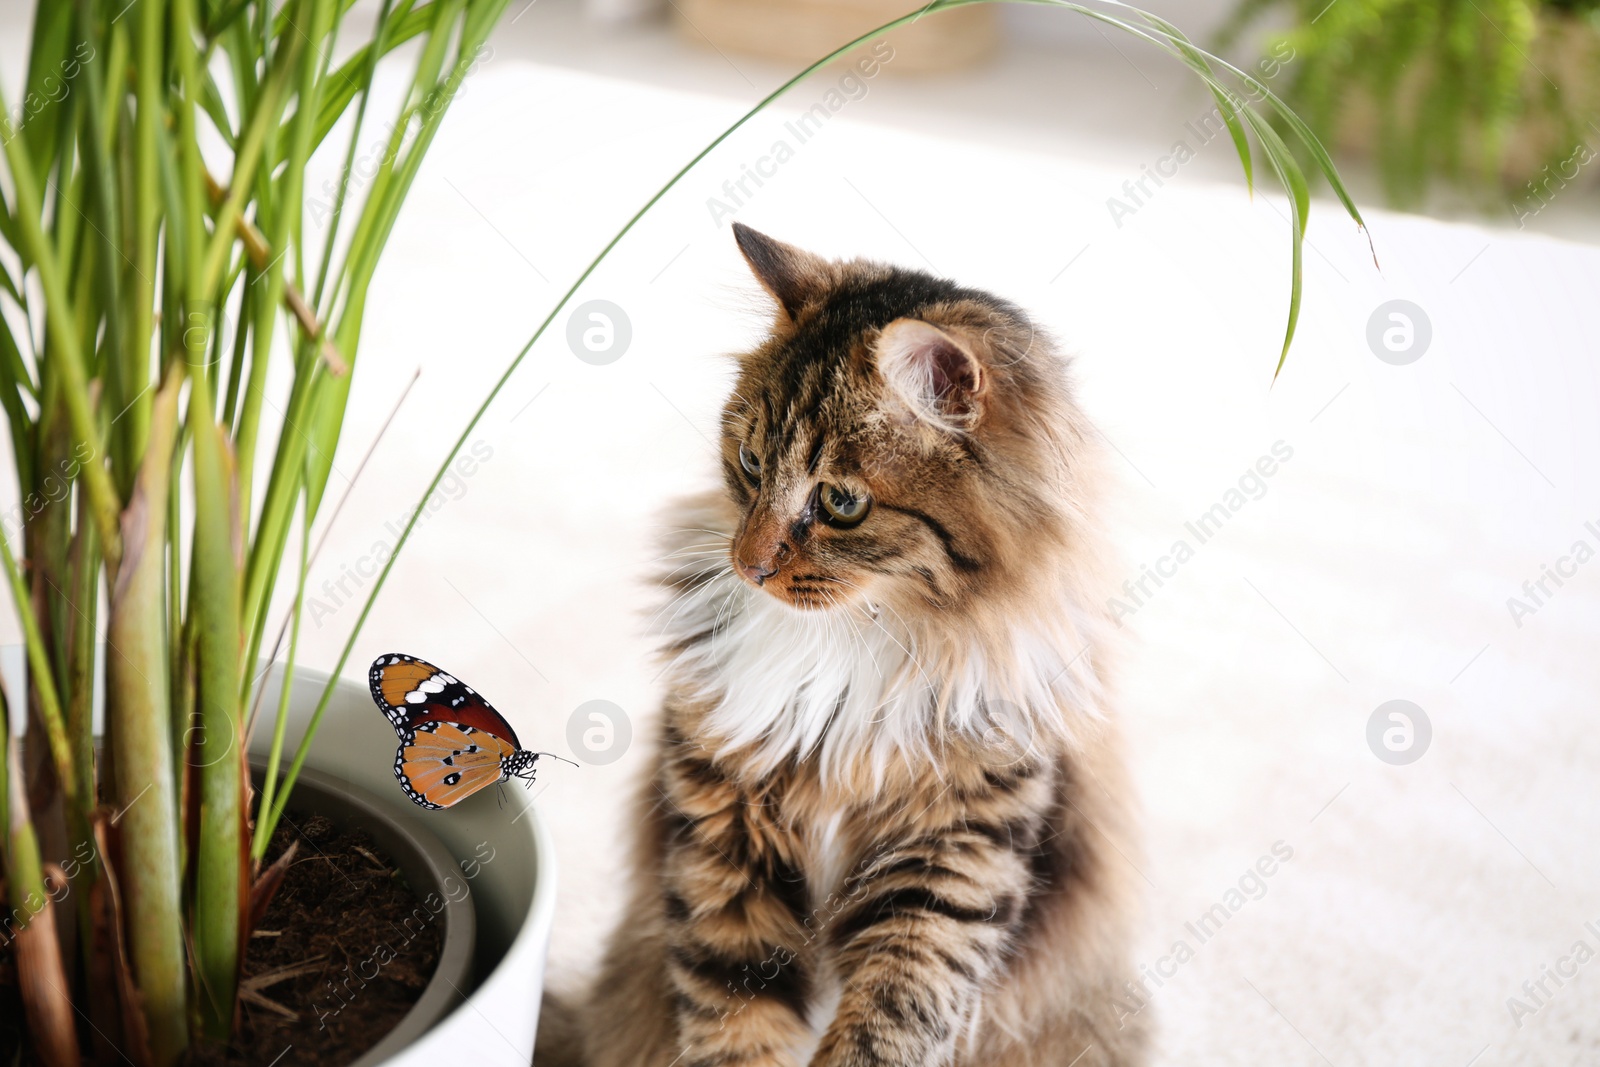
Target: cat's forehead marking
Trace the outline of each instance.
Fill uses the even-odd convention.
[[[810,448],[807,463],[807,471],[812,474],[816,473],[822,460],[826,439],[823,434],[818,433],[814,435],[814,442]]]

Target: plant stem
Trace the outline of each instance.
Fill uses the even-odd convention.
[[[179,874],[178,796],[172,742],[164,609],[166,518],[181,379],[181,363],[175,363],[153,405],[149,438],[125,517],[127,556],[111,590],[107,631],[106,684],[107,721],[111,728],[120,832],[125,843],[119,876],[127,907],[129,953],[149,1031],[150,1048],[156,1067],[171,1067],[187,1047],[187,982]]]
[[[67,803],[74,806],[78,796],[78,783],[48,647],[33,608],[33,601],[6,536],[0,530],[0,554],[23,631],[31,679],[38,697],[38,708],[46,728],[46,738]]]
[[[0,685],[0,786],[5,792],[6,837],[4,855],[11,909],[5,927],[14,959],[18,987],[34,1048],[46,1067],[78,1067],[80,1059],[68,983],[57,937],[51,898],[48,892],[37,834],[30,819],[27,792],[23,784],[17,739],[10,731],[8,702]]]
[[[193,942],[203,1025],[214,1038],[226,1039],[233,1015],[239,960],[239,938],[244,910],[244,761],[241,714],[240,552],[232,464],[224,430],[212,419],[209,403],[199,404],[192,396],[189,407],[194,442],[195,518],[193,561],[196,583],[192,609],[198,628],[197,740],[191,751],[191,765],[197,765],[200,795],[198,832],[196,840]]]

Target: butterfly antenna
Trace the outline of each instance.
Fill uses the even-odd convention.
[[[547,756],[569,764],[575,767],[581,766],[577,762],[557,755],[553,753],[545,752],[536,752],[532,754],[539,757]]]

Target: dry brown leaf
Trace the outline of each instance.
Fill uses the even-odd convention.
[[[327,955],[320,955],[297,963],[289,964],[247,979],[241,985],[241,989],[257,991],[296,977],[322,970],[327,959]]]
[[[296,1012],[252,989],[241,987],[239,995],[241,1002],[261,1007],[280,1015],[292,1022],[299,1022],[300,1016]]]
[[[116,872],[120,859],[120,839],[111,826],[109,813],[102,809],[93,816],[93,830],[102,863],[103,880],[107,888],[108,924],[118,993],[122,1012],[122,1054],[138,1067],[145,1067],[152,1062],[148,1031],[137,986],[133,978],[127,949],[122,900]]]

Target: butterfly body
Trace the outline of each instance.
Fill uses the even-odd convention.
[[[399,743],[393,770],[405,793],[419,806],[435,810],[452,806],[489,785],[517,778],[532,783],[538,758],[548,754],[523,750],[511,726],[481,695],[453,676],[430,663],[406,654],[386,654],[375,659],[368,676],[373,698],[397,732]]]

